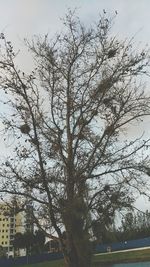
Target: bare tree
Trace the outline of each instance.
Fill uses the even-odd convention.
[[[1,182],[0,189],[1,195],[10,194],[19,195],[21,202],[32,199],[33,207],[33,220],[45,231],[50,235],[56,232],[61,244],[66,266],[73,267],[86,267],[91,266],[91,250],[90,246],[91,222],[113,217],[116,210],[131,207],[137,195],[145,193],[148,185],[147,178],[150,172],[148,153],[144,150],[149,148],[149,140],[143,140],[143,137],[129,140],[125,140],[125,134],[132,123],[140,122],[143,117],[150,114],[150,97],[146,95],[138,77],[146,72],[149,64],[149,51],[145,50],[138,52],[134,51],[131,42],[119,41],[110,33],[112,20],[107,18],[105,14],[101,16],[97,24],[88,28],[84,27],[78,19],[70,11],[64,20],[64,32],[50,40],[47,35],[43,38],[37,37],[31,42],[26,43],[35,61],[35,69],[29,74],[23,72],[16,65],[16,56],[11,43],[6,40],[5,36],[1,33],[0,76],[1,89],[6,93],[7,101],[4,102],[10,107],[8,113],[1,115],[5,129],[4,135],[7,142],[7,135],[14,137],[11,155],[1,164],[0,171]]]

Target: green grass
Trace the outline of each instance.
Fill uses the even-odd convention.
[[[144,250],[139,250],[123,252],[113,253],[108,253],[94,256],[94,262],[97,263],[99,262],[104,263],[118,263],[125,262],[148,261],[150,260],[150,249],[142,249]]]
[[[127,262],[146,261],[150,261],[150,249],[144,249],[142,250],[132,251],[113,253],[108,253],[96,255],[93,258],[93,267],[99,266],[100,263],[116,263]],[[57,261],[51,261],[37,264],[23,265],[19,267],[64,267],[64,261],[62,260],[55,260]]]

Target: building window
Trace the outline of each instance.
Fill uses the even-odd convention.
[[[1,231],[4,232],[4,230]]]
[[[3,240],[2,242],[2,246],[4,244]]]
[[[3,224],[3,227],[5,227],[5,224]]]
[[[5,246],[7,243],[7,241],[5,241]]]
[[[4,237],[5,236],[2,236],[2,240]]]

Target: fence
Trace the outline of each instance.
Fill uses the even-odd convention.
[[[150,245],[150,237],[145,238],[136,240],[130,240],[122,242],[114,243],[105,244],[101,245],[97,245],[95,251],[95,253],[107,252],[109,250],[113,251],[122,250],[137,248],[145,247],[149,247]]]
[[[55,260],[63,258],[63,257],[62,253],[46,253],[42,254],[29,256],[20,257],[16,258],[2,259],[0,259],[0,267],[11,267],[23,265],[28,264],[40,263],[41,262]]]

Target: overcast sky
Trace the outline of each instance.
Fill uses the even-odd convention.
[[[97,19],[99,13],[102,13],[104,8],[109,14],[114,14],[116,9],[118,13],[114,27],[114,33],[121,38],[131,37],[135,35],[135,41],[141,42],[144,46],[147,42],[150,46],[150,0],[0,0],[0,32],[4,32],[7,36],[7,38],[13,42],[16,48],[21,48],[23,51],[23,37],[31,39],[34,34],[44,34],[49,33],[49,35],[53,35],[56,31],[60,31],[62,27],[61,18],[64,16],[68,8],[72,9],[77,8],[81,20],[88,24]],[[22,62],[28,67],[29,64],[28,57],[24,55]],[[144,202],[140,201],[138,204],[141,209]],[[144,128],[148,131],[148,128]]]
[[[62,28],[62,23],[60,19],[64,16],[68,8],[72,9],[77,8],[79,16],[87,25],[97,19],[99,13],[102,13],[104,8],[109,14],[114,14],[116,9],[118,13],[113,31],[121,38],[132,37],[134,34],[136,42],[142,42],[143,46],[147,43],[150,43],[150,33],[149,20],[150,0],[53,0],[0,0],[0,32],[4,32],[10,40],[14,43],[15,48],[21,48],[23,51],[23,39],[27,38],[31,39],[33,35],[44,34],[49,33],[49,35],[53,35],[54,33]],[[28,57],[24,57],[24,64],[28,63]]]
[[[66,12],[68,8],[78,8],[80,17],[86,22],[90,22],[94,20],[98,15],[104,9],[109,13],[113,13],[116,9],[118,12],[118,17],[116,21],[116,32],[123,36],[129,35],[133,35],[138,32],[137,38],[146,42],[150,41],[149,19],[150,1],[148,0],[89,0],[21,0],[0,0],[0,30],[9,33],[10,37],[14,39],[14,40],[25,37],[29,37],[33,35],[33,34],[48,33],[46,32],[53,33],[60,28],[61,23],[60,21],[60,17],[63,17]]]
[[[68,9],[69,8],[73,9],[77,8],[79,16],[84,22],[86,24],[92,23],[105,8],[108,14],[115,14],[115,10],[117,10],[118,14],[113,30],[116,35],[120,38],[123,39],[127,37],[131,37],[135,35],[135,40],[137,43],[142,42],[141,46],[143,46],[147,43],[150,43],[150,33],[149,20],[150,0],[53,0],[0,0],[0,32],[4,32],[6,34],[8,39],[12,41],[15,48],[24,51],[24,46],[23,39],[26,38],[31,39],[33,35],[36,35],[49,33],[50,36],[62,29],[62,23],[60,18],[63,18]],[[25,55],[23,59],[20,60],[27,69],[29,65],[28,55]]]

